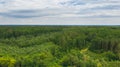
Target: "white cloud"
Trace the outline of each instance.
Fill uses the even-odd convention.
[[[61,2],[65,2],[68,0],[3,0],[0,2],[5,2],[5,3],[0,5],[0,9],[9,10],[22,9],[38,9],[47,8],[45,7],[50,8],[56,8],[60,7],[59,3]]]
[[[55,18],[55,19],[50,21],[54,21],[56,19],[55,17],[62,18],[62,19],[65,18],[70,18],[70,20],[73,16],[73,20],[76,18],[83,18],[81,17],[86,18],[84,17],[89,18],[94,17],[92,18],[99,17],[115,17],[113,18],[118,17],[120,17],[120,0],[0,0],[0,23],[7,22],[7,21],[3,20],[7,18],[8,20],[12,20],[12,22],[18,21],[17,20],[18,19],[22,21],[20,22],[26,22],[21,19],[29,19],[25,21],[32,22],[30,21],[29,21],[31,18],[33,23],[35,20],[35,18],[39,18],[39,19],[43,18],[42,20],[46,19],[50,19],[49,20],[54,17]],[[40,22],[40,20],[36,20],[39,22]],[[13,20],[14,18],[15,20]],[[65,21],[67,21],[66,19]],[[46,20],[45,22],[47,22]]]
[[[9,10],[24,9],[35,9],[50,8],[65,8],[63,7],[72,8],[85,9],[97,7],[103,7],[109,5],[119,5],[120,7],[120,1],[118,0],[3,0],[0,2],[5,2],[5,3],[0,5],[0,9]],[[86,4],[82,5],[80,4],[80,2],[84,2]],[[74,4],[76,2],[79,4],[75,5],[71,5]],[[62,3],[66,3],[63,5],[60,3]],[[70,2],[70,5],[65,5],[65,4],[69,4]]]

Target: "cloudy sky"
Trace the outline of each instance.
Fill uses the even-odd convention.
[[[41,25],[120,25],[120,0],[0,0],[0,25],[12,24],[13,25],[19,24],[21,25],[28,24]]]

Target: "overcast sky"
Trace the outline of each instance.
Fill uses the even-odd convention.
[[[43,25],[120,25],[120,0],[0,0],[0,25],[10,24],[14,25],[18,24],[22,25],[26,24]]]

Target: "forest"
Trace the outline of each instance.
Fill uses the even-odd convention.
[[[33,25],[29,26],[17,26],[13,25],[15,26],[0,26],[0,67],[120,67],[120,26],[51,26],[37,26]]]

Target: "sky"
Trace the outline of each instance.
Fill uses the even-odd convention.
[[[0,25],[120,25],[120,0],[0,0]]]

